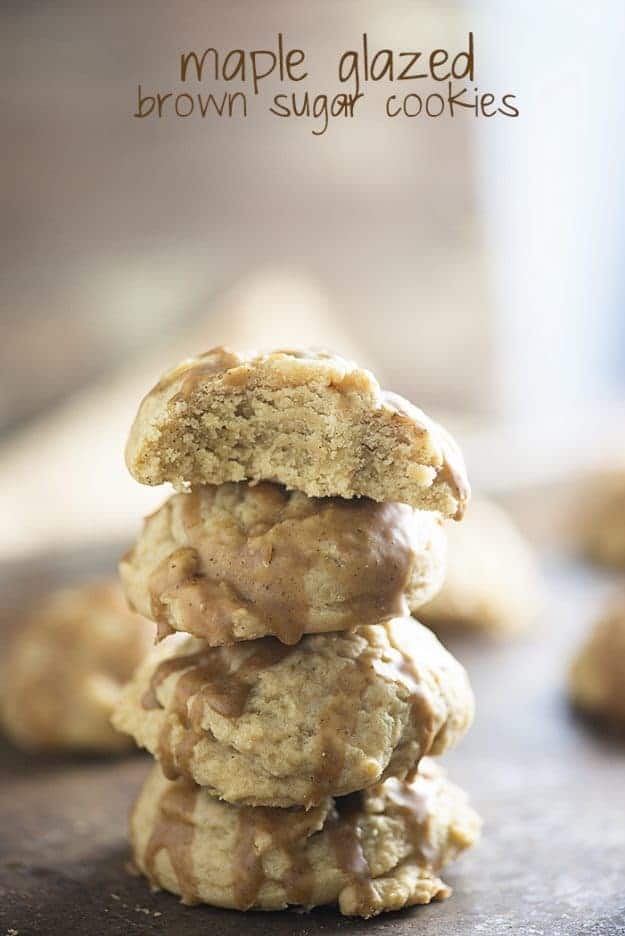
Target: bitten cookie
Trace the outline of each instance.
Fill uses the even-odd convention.
[[[154,485],[169,481],[179,490],[200,484],[218,484],[228,481],[273,480],[312,496],[369,497],[377,501],[401,502],[460,518],[470,493],[461,454],[449,435],[414,406],[396,395],[382,391],[372,374],[337,356],[315,351],[275,351],[264,354],[238,354],[218,347],[173,369],[144,397],[130,434],[125,456],[129,470],[139,482]]]
[[[569,691],[573,703],[582,710],[600,717],[616,726],[625,727],[625,595],[609,608],[594,627],[573,661],[569,675]]]
[[[294,904],[304,907],[337,903],[342,914],[370,917],[382,912],[446,898],[451,890],[437,877],[441,868],[476,841],[481,823],[461,790],[449,782],[442,770],[426,760],[408,783],[392,780],[341,800],[326,799],[310,810],[253,808],[228,805],[186,780],[167,781],[158,766],[151,772],[132,811],[130,833],[135,862],[154,884],[181,896],[185,904],[203,902],[227,908],[277,910]]]
[[[528,629],[535,619],[540,603],[540,582],[538,568],[531,547],[506,513],[490,501],[474,498],[462,524],[447,525],[448,544],[447,569],[442,588],[430,603],[419,610],[419,617],[424,623],[441,633],[453,630],[463,630],[488,633],[493,636],[503,636]]]
[[[465,671],[428,630],[409,617],[345,632],[305,636],[296,646],[287,646],[270,637],[213,649],[195,638],[179,635],[167,638],[152,654],[123,693],[114,713],[114,725],[130,734],[160,760],[168,777],[187,776],[229,802],[282,807],[317,804],[327,795],[343,795],[369,786],[388,776],[403,778],[423,754],[439,754],[464,734],[473,718],[473,697]]]
[[[194,488],[191,493],[174,495],[146,521],[137,544],[120,563],[120,574],[130,606],[158,623],[160,638],[176,630],[191,633],[213,646],[272,635],[291,645],[305,634],[344,630],[363,624],[374,623],[417,609],[437,592],[444,576],[446,540],[440,516],[396,503],[381,504],[369,499],[311,498],[275,484],[244,482]]]
[[[56,591],[47,596],[26,621],[10,651],[5,673],[6,682],[2,702],[2,720],[5,731],[17,745],[26,749],[61,750],[117,751],[129,746],[129,738],[114,730],[110,722],[111,711],[121,689],[153,644],[154,626],[128,610],[120,588],[116,583],[101,582]]]

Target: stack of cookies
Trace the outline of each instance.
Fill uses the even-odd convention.
[[[271,909],[337,903],[342,913],[365,916],[445,897],[450,892],[438,876],[441,867],[476,839],[480,823],[463,794],[426,755],[439,755],[465,733],[473,716],[473,697],[464,669],[410,613],[433,597],[444,576],[445,541],[441,518],[461,516],[469,494],[461,456],[446,433],[405,400],[382,391],[370,373],[329,353],[284,351],[244,356],[218,348],[173,369],[143,400],[127,446],[127,464],[135,479],[151,485],[170,482],[178,491],[147,521],[136,545],[121,562],[121,578],[131,606],[158,624],[159,646],[137,672],[116,709],[113,722],[158,759],[133,809],[130,832],[135,862],[152,883],[180,895],[185,903],[204,902],[222,907]]]

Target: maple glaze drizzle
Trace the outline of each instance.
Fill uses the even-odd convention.
[[[421,674],[417,665],[410,653],[403,650],[393,638],[391,627],[387,631],[390,644],[399,656],[391,664],[391,670],[397,679],[409,688],[411,712],[410,718],[412,723],[420,724],[422,730],[421,757],[428,753],[436,736],[436,723],[435,712],[429,701],[423,688]],[[413,770],[417,771],[418,761]]]
[[[196,389],[198,385],[206,379],[223,373],[229,369],[239,366],[242,362],[239,356],[223,347],[219,346],[197,356],[189,363],[184,362],[166,373],[149,393],[162,392],[168,389],[180,380],[181,384],[178,393],[171,398],[170,402],[175,402],[186,397]]]
[[[224,348],[220,347],[201,355],[197,362],[187,369],[183,374],[179,389],[171,398],[169,402],[173,404],[186,401],[206,382],[208,378],[225,375],[227,371],[243,366],[243,362],[238,355]]]
[[[346,765],[346,757],[348,744],[355,730],[360,708],[354,702],[360,698],[371,676],[371,670],[378,670],[379,661],[371,647],[367,646],[353,664],[345,667],[340,678],[341,693],[336,699],[331,701],[319,720],[319,768],[314,776],[315,790],[308,803],[314,804],[335,791]],[[429,751],[435,735],[435,715],[421,686],[421,676],[411,656],[395,644],[389,631],[388,636],[396,655],[395,659],[385,661],[380,671],[409,688],[410,720],[422,726],[421,756]]]
[[[348,744],[355,731],[359,710],[357,702],[361,697],[373,670],[409,687],[410,721],[420,725],[422,730],[421,757],[429,751],[435,736],[435,714],[422,688],[421,675],[412,657],[394,642],[389,628],[387,635],[396,656],[391,660],[380,661],[371,647],[367,645],[354,662],[345,666],[340,677],[340,693],[335,700],[331,701],[323,713],[318,723],[320,766],[315,776],[315,792],[310,802],[314,804],[324,797],[333,793],[344,769]]]
[[[238,870],[234,883],[236,905],[242,909],[248,909],[257,904],[260,892],[264,884],[270,880],[280,884],[284,889],[287,902],[304,906],[311,904],[313,889],[312,869],[307,853],[307,839],[297,820],[293,826],[289,821],[289,811],[279,809],[242,807],[237,818],[237,831],[234,852],[235,866]],[[265,871],[264,862],[268,852],[280,852],[287,863],[287,867],[281,878],[269,877]]]
[[[168,707],[184,730],[180,741],[174,743],[175,722],[167,718],[161,730],[158,743],[158,756],[167,777],[171,779],[181,774],[192,775],[192,759],[197,744],[204,737],[211,737],[210,730],[202,724],[207,705],[226,719],[242,716],[254,686],[256,674],[277,664],[292,652],[292,648],[270,636],[253,642],[254,651],[235,669],[233,665],[232,650],[228,648],[204,648],[194,653],[165,660],[158,665],[142,698],[144,709],[163,708],[157,695],[160,685],[175,672],[183,671],[178,678]],[[392,659],[381,661],[374,648],[366,642],[356,660],[347,660],[338,678],[337,691],[331,695],[315,726],[317,737],[317,767],[306,806],[315,805],[341,787],[348,747],[355,733],[360,711],[358,703],[372,677],[372,671],[402,684],[409,688],[410,719],[421,726],[420,755],[428,753],[435,735],[435,713],[422,689],[420,675],[412,658],[394,643],[389,628],[387,632],[395,653]]]
[[[311,906],[314,889],[313,870],[307,853],[308,831],[301,818],[307,814],[302,810],[285,810],[277,808],[228,807],[237,813],[235,838],[232,856],[234,903],[239,909],[248,909],[257,905],[260,892],[266,881],[282,885],[288,903]],[[157,856],[163,849],[167,852],[177,878],[183,903],[198,903],[198,883],[193,869],[194,810],[197,797],[201,795],[201,788],[191,782],[178,780],[173,784],[169,784],[159,799],[154,827],[144,853],[144,865],[147,875],[153,883],[158,884],[155,862]],[[286,868],[280,877],[265,872],[265,861],[270,854],[275,868],[276,859],[286,862]],[[289,821],[294,812],[301,814],[293,817],[294,821]]]
[[[157,623],[157,642],[174,632],[167,618],[167,609],[161,600],[161,596],[169,593],[183,583],[190,580],[197,573],[200,561],[196,550],[189,547],[183,547],[176,550],[164,559],[152,572],[148,581],[148,589],[150,597],[150,609],[153,620]]]
[[[154,825],[144,853],[144,864],[147,875],[153,884],[157,884],[156,858],[163,849],[168,855],[178,883],[180,893],[183,903],[189,904],[198,903],[198,887],[194,871],[192,849],[195,830],[193,822],[193,816],[198,788],[193,784],[180,780],[169,786],[159,799]]]
[[[340,691],[336,698],[331,700],[321,715],[318,725],[319,742],[318,753],[319,767],[314,776],[314,791],[310,803],[317,803],[325,796],[333,792],[345,768],[348,741],[353,737],[359,713],[359,701],[366,685],[367,670],[372,666],[369,660],[370,648],[366,647],[355,661],[348,661],[340,676]]]
[[[253,689],[255,674],[276,665],[290,653],[292,649],[269,637],[254,642],[253,652],[243,660],[238,669],[232,669],[225,648],[205,648],[194,653],[164,660],[155,669],[140,704],[146,709],[163,708],[158,697],[158,689],[164,681],[177,672],[183,671],[176,681],[170,706],[171,713],[176,716],[184,730],[181,740],[174,745],[173,738],[175,722],[168,718],[164,722],[158,741],[158,756],[165,774],[170,780],[182,774],[191,775],[192,758],[196,745],[202,738],[211,736],[210,730],[201,725],[206,705],[226,718],[237,718],[244,712],[249,696]]]
[[[360,913],[369,914],[378,908],[378,900],[374,882],[362,843],[363,792],[336,799],[337,817],[327,827],[330,835],[337,864],[355,890]],[[418,774],[418,768],[414,768],[411,780],[401,781],[393,778],[385,781],[379,789],[391,806],[391,811],[399,812],[405,824],[407,841],[414,852],[421,855],[423,859],[434,867],[439,854],[428,833],[433,817],[431,793],[427,779]]]
[[[345,876],[356,892],[358,905],[364,909],[373,908],[376,896],[370,869],[363,847],[361,839],[360,819],[362,815],[362,794],[356,793],[336,800],[337,818],[329,823],[328,830],[337,865],[339,869]]]
[[[234,905],[243,911],[257,906],[263,886],[268,883],[281,885],[286,903],[307,907],[314,903],[315,887],[314,871],[309,856],[310,833],[326,836],[338,869],[355,891],[357,903],[362,913],[369,913],[376,909],[378,900],[374,881],[362,842],[363,794],[356,793],[335,800],[335,812],[327,817],[321,832],[317,833],[302,823],[303,810],[256,807],[226,807],[237,811],[235,839],[232,854]],[[147,874],[155,884],[158,880],[155,868],[156,857],[163,848],[168,852],[184,903],[198,902],[198,884],[194,873],[192,848],[194,836],[193,815],[197,796],[201,795],[201,788],[187,781],[179,781],[167,788],[160,798],[155,825],[146,848],[144,862]],[[413,848],[423,853],[424,827],[432,816],[427,794],[404,782],[393,780],[383,784],[382,792],[406,821],[408,839]],[[285,862],[286,866],[278,877],[275,872]]]
[[[250,499],[257,498],[260,511],[272,519],[227,544],[206,535],[201,508],[209,504],[216,491],[209,486],[176,496],[168,505],[173,514],[179,511],[186,543],[163,560],[152,573],[148,582],[151,612],[159,627],[158,639],[172,632],[170,616],[175,616],[177,627],[217,645],[236,642],[235,621],[244,616],[260,634],[272,634],[288,645],[297,643],[305,632],[319,626],[314,616],[320,613],[303,585],[308,574],[314,576],[329,563],[336,562],[334,592],[327,595],[326,613],[335,616],[338,629],[347,629],[406,613],[406,594],[414,568],[415,550],[428,548],[414,542],[417,521],[411,508],[401,504],[381,504],[365,499],[346,501],[327,499],[321,508],[312,503],[309,516],[288,516],[289,496],[277,485],[263,483],[245,493]],[[333,544],[334,560],[325,555],[319,544]]]
[[[415,852],[421,855],[427,862],[436,867],[437,852],[431,838],[430,832],[433,814],[431,798],[432,792],[425,779],[414,770],[408,778],[403,782],[393,778],[386,781],[384,785],[384,791],[386,796],[405,821],[408,839]]]

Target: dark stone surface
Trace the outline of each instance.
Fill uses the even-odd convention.
[[[455,893],[449,901],[365,922],[343,919],[333,909],[303,913],[241,914],[202,907],[185,908],[172,895],[151,893],[144,880],[128,874],[125,830],[128,807],[152,761],[140,754],[117,760],[31,757],[0,747],[0,935],[12,934],[159,934],[236,936],[240,933],[303,936],[341,933],[436,936],[520,934],[531,936],[611,936],[625,932],[625,740],[577,718],[567,707],[562,691],[566,662],[612,583],[583,566],[547,564],[548,599],[539,630],[529,639],[497,645],[484,642],[448,641],[469,669],[477,697],[478,715],[473,729],[461,746],[444,758],[454,780],[468,789],[485,822],[482,842],[443,874]],[[46,587],[80,572],[111,568],[118,550],[104,549],[42,559],[39,563],[0,569],[3,618],[19,623],[16,613],[36,587]]]

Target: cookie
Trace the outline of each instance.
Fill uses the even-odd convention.
[[[502,636],[526,630],[533,624],[540,605],[540,582],[537,564],[530,545],[503,510],[488,500],[474,498],[462,524],[447,525],[448,544],[447,569],[443,586],[431,602],[420,609],[419,616],[424,623],[441,633],[453,630],[481,632],[494,636]]]
[[[5,673],[5,688],[2,701],[2,721],[5,732],[21,748],[37,750],[86,750],[94,752],[118,751],[130,746],[128,737],[114,730],[110,722],[111,711],[121,689],[153,644],[154,628],[152,624],[129,611],[120,588],[116,583],[99,582],[53,592],[46,597],[25,622],[10,651]]]
[[[625,471],[598,475],[593,486],[593,495],[583,516],[583,528],[581,535],[585,553],[596,562],[606,566],[621,569],[625,568]]]
[[[616,727],[625,728],[625,594],[617,602],[612,604],[596,624],[573,661],[569,675],[569,693],[574,704],[588,714],[598,716]]]
[[[220,484],[227,481],[266,480],[278,482],[311,496],[368,497],[377,501],[400,502],[459,518],[468,499],[469,489],[461,454],[449,435],[414,406],[396,395],[382,391],[372,374],[337,356],[317,351],[275,351],[264,354],[238,354],[219,347],[182,363],[164,376],[144,399],[132,427],[126,451],[127,468],[140,483],[154,485],[170,481],[179,491],[198,484]]]
[[[343,795],[370,786],[388,776],[403,778],[423,754],[439,754],[464,734],[473,717],[473,698],[465,671],[429,631],[411,618],[398,618],[384,624],[364,626],[349,632],[308,635],[293,647],[270,637],[211,649],[202,641],[186,635],[173,635],[159,645],[123,693],[113,715],[115,727],[130,734],[160,760],[167,777],[185,776],[229,802],[263,806],[315,805],[328,795]]]
[[[463,792],[447,780],[444,772],[426,759],[409,782],[393,780],[337,801],[328,797],[310,810],[242,807],[221,802],[205,790],[185,780],[168,781],[157,765],[147,778],[131,815],[130,833],[135,863],[154,885],[180,895],[186,904],[202,902],[226,908],[276,910],[292,905],[306,908],[337,903],[342,914],[369,917],[383,912],[446,898],[451,890],[437,877],[441,868],[474,843],[479,834],[480,821]]]
[[[311,498],[267,481],[257,485],[241,482],[198,487],[188,494],[175,494],[146,521],[136,546],[120,563],[120,574],[130,606],[158,623],[160,638],[176,631],[190,632],[213,646],[272,635],[289,644],[297,643],[304,634],[343,630],[367,623],[373,624],[416,609],[436,593],[444,576],[446,538],[439,515],[396,503],[378,503],[369,499]]]

